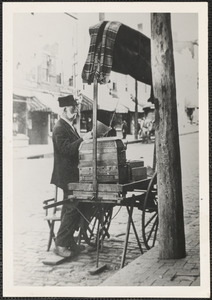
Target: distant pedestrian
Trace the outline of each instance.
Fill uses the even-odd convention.
[[[144,116],[140,121],[139,123],[140,125],[140,130],[138,132],[139,137],[142,138],[143,130],[143,125],[145,120]]]
[[[87,132],[91,131],[92,129],[92,119],[89,117],[86,123],[86,128]]]
[[[137,134],[139,134],[141,128],[140,121],[141,120],[138,120],[137,125]]]
[[[150,120],[149,127],[149,136],[151,140],[151,137],[155,135],[155,120],[151,121]]]
[[[123,139],[125,139],[127,134],[127,127],[128,129],[126,121],[124,120],[122,124],[122,133]]]
[[[145,118],[144,118],[143,122],[142,131],[142,142],[144,143],[148,143],[149,141],[149,119]]]

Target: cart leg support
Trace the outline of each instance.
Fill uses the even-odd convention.
[[[138,245],[141,252],[142,255],[143,253],[143,252],[141,244],[139,240],[139,239],[136,228],[134,222],[132,218],[132,215],[129,214],[129,217],[132,224],[132,225],[134,232],[137,242]],[[128,213],[129,213],[129,209],[127,206]]]
[[[128,213],[128,220],[126,234],[125,240],[124,247],[122,255],[121,264],[120,268],[123,268],[125,262],[127,249],[129,237],[130,229],[130,225],[132,224],[133,229],[137,242],[138,245],[142,255],[143,253],[143,252],[136,229],[132,216],[134,207],[133,202],[130,207],[128,206],[126,206]]]
[[[123,268],[124,266],[126,255],[127,248],[128,244],[130,229],[131,222],[130,217],[131,215],[132,217],[133,210],[133,206],[132,205],[129,209],[128,207],[128,221],[127,225],[126,234],[124,245],[124,247],[122,255],[121,264],[120,268]]]

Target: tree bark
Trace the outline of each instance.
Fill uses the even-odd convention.
[[[151,31],[152,39],[151,50],[152,68],[155,103],[156,146],[158,195],[159,221],[159,254],[160,258],[165,259],[183,258],[186,254],[185,247],[185,235],[184,230],[183,207],[182,186],[181,177],[181,168],[177,111],[176,95],[175,76],[173,50],[172,34],[171,29],[171,18],[169,13],[151,13]]]

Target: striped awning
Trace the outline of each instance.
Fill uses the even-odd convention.
[[[93,102],[90,98],[83,94],[81,94],[82,99],[81,106],[81,111],[88,111],[93,109]]]
[[[41,102],[38,98],[34,97],[29,97],[31,98],[27,98],[27,104],[29,111],[34,112],[36,111],[41,112],[50,112],[48,113],[52,112],[52,109],[48,106]]]
[[[17,101],[21,101],[26,103],[28,110],[28,111],[32,112],[37,111],[42,112],[40,111],[47,112],[51,112],[52,110],[49,106],[40,101],[37,97],[33,96],[25,96],[13,94],[13,99]]]
[[[110,95],[105,96],[103,93],[101,95],[101,91],[99,91],[100,97],[99,96],[98,110],[102,110],[109,111],[111,112],[116,111],[116,113],[127,113],[129,110],[129,108],[124,105],[121,104],[119,100],[120,99],[114,98]],[[81,111],[91,111],[93,108],[93,100],[91,99],[87,96],[83,94],[81,94],[82,99],[81,106]]]
[[[56,114],[59,114],[59,107],[58,102],[57,100],[60,95],[54,95],[49,93],[41,92],[33,90],[30,90],[14,88],[13,95],[13,99],[16,101],[25,101],[27,105],[28,110],[32,112],[36,111],[45,112],[52,112]]]
[[[58,101],[58,97],[62,95],[54,95],[49,93],[39,92],[34,92],[33,98],[34,98],[38,99],[40,103],[48,108],[47,110],[48,112],[50,108],[50,111],[55,113],[56,114],[60,114],[60,110]]]

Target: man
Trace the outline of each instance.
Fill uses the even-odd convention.
[[[79,182],[78,155],[78,150],[81,143],[84,140],[92,138],[92,133],[90,132],[86,133],[81,139],[74,126],[74,125],[78,112],[78,104],[72,95],[68,96],[58,98],[59,105],[62,109],[61,117],[54,127],[53,132],[54,162],[53,175],[52,173],[51,183],[62,189],[64,193],[64,198],[67,198],[68,192],[67,184],[71,182]],[[82,250],[82,246],[77,245],[74,239],[74,233],[78,226],[80,215],[76,208],[76,204],[68,202],[63,205],[61,216],[61,223],[55,242],[56,246],[53,252],[62,257],[69,257]]]
[[[123,139],[125,139],[127,134],[127,124],[125,120],[124,120],[122,124],[122,131]]]

